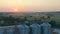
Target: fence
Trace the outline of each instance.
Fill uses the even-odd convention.
[[[0,34],[51,34],[51,25],[47,23],[44,23],[40,25],[36,23],[33,24],[29,26],[28,26],[25,24],[18,25],[14,26],[12,26],[0,27]]]

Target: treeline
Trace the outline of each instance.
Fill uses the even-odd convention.
[[[38,23],[39,24],[43,23],[43,19],[45,19],[45,17],[44,16],[39,18],[39,19],[34,18],[33,20],[32,18],[33,16],[28,17],[31,18],[29,19],[28,20],[27,16],[22,17],[24,18],[19,17],[7,16],[0,16],[0,26],[7,26],[14,25],[18,25],[22,23],[26,23],[24,22],[27,21],[29,22],[25,24],[29,25],[32,24],[34,22]],[[56,27],[56,23],[55,20],[51,20],[47,22],[49,23],[53,26],[51,27]],[[50,16],[47,16],[46,20],[49,20],[50,18]]]

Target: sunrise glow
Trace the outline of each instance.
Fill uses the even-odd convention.
[[[18,12],[19,11],[16,7],[14,10],[13,8],[14,12]]]
[[[53,11],[60,10],[60,0],[0,0],[0,12],[4,11],[3,12],[5,11],[6,13],[7,9],[9,13],[9,11],[13,12],[16,11],[14,12],[23,11],[29,11],[27,12],[32,11],[40,11],[38,12],[45,11]],[[12,9],[14,10],[9,10]],[[17,8],[16,9],[16,7],[17,7]],[[22,10],[22,8],[23,8],[23,9]]]

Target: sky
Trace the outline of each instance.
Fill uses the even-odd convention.
[[[60,11],[60,0],[0,0],[0,12],[41,12],[46,11],[44,12],[53,11]]]

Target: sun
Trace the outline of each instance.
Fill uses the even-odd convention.
[[[18,12],[19,11],[16,7],[14,10],[13,8],[14,12]]]

